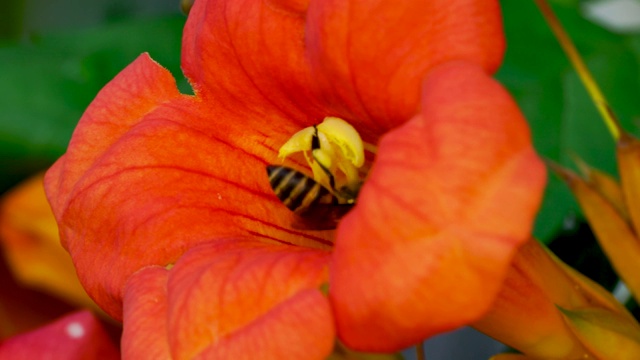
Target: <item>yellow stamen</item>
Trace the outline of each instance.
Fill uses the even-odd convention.
[[[308,127],[297,132],[280,148],[278,156],[283,159],[294,153],[302,151],[306,151],[311,150],[312,140],[315,135],[315,129],[312,127]]]
[[[309,161],[309,164],[313,173],[313,178],[318,182],[327,188],[332,189],[333,187],[330,180],[330,174],[332,177],[334,167],[333,160],[331,154],[321,149],[316,149],[312,151],[312,161]]]
[[[323,149],[314,149],[312,152],[313,159],[326,169],[329,170],[333,169],[333,160],[334,154]]]
[[[351,163],[344,160],[338,162],[337,166],[347,178],[347,186],[351,186],[360,183],[360,178],[358,168]]]
[[[351,193],[357,193],[362,183],[359,170],[365,163],[364,149],[374,152],[378,150],[373,145],[363,143],[357,131],[350,124],[343,120],[335,117],[326,117],[321,124],[303,129],[294,134],[279,150],[279,157],[284,158],[298,152],[302,152],[313,173],[313,178],[318,182],[336,194],[340,194],[344,188]]]
[[[318,132],[326,136],[330,143],[332,143],[338,146],[342,152],[343,156],[348,159],[357,167],[361,167],[364,163],[364,150],[362,141],[357,131],[350,124],[343,120],[335,117],[326,117],[322,123],[317,126]]]

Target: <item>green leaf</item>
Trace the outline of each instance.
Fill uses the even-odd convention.
[[[504,65],[496,76],[511,92],[530,123],[535,147],[541,155],[567,166],[571,166],[571,154],[577,154],[592,166],[613,174],[616,172],[613,140],[584,88],[539,11],[532,1],[516,2],[503,0],[502,4],[507,40],[507,50]],[[563,7],[554,7],[564,27],[569,33],[624,126],[628,130],[637,134],[639,130],[640,108],[637,94],[640,94],[640,79],[638,72],[640,42],[637,38],[614,34],[581,17],[575,1],[561,1]],[[555,178],[551,177],[536,224],[534,235],[544,241],[549,241],[562,226],[563,220],[579,211],[567,187]]]
[[[119,72],[143,52],[149,52],[153,58],[171,71],[177,78],[182,90],[189,88],[180,71],[180,45],[182,28],[185,20],[183,15],[142,21],[130,21],[66,34],[48,34],[34,38],[29,44],[0,48],[0,94],[0,108],[2,112],[0,118],[0,168],[3,172],[0,182],[0,192],[28,175],[51,165],[65,150],[73,130],[84,110],[102,87]]]

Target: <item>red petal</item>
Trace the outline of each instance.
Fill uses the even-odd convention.
[[[125,304],[123,317],[122,354],[124,359],[170,359],[171,355],[167,337],[169,333],[167,326],[166,282],[168,277],[168,271],[160,267],[147,267],[133,275],[128,283],[124,299]]]
[[[60,217],[79,178],[90,168],[103,152],[131,128],[141,121],[144,115],[164,102],[179,96],[173,77],[168,71],[156,63],[145,53],[139,57],[107,85],[100,92],[83,115],[74,133],[67,152],[49,171],[45,180],[49,199],[56,217]],[[64,178],[58,175],[64,172]]]
[[[514,102],[499,84],[486,75],[479,66],[455,61],[439,67],[425,80],[421,114],[382,139],[376,161],[354,209],[339,226],[331,274],[330,297],[334,305],[339,334],[347,344],[359,349],[391,351],[410,345],[438,332],[449,330],[479,318],[488,308],[500,287],[514,252],[528,238],[546,178],[544,166],[532,148],[526,123]]]
[[[173,86],[171,76],[146,57],[142,57],[125,70],[105,88],[83,116],[67,153],[46,175],[47,191],[59,223],[63,244],[71,254],[83,285],[100,306],[115,318],[121,318],[121,301],[124,284],[132,273],[147,265],[166,265],[176,261],[184,251],[197,244],[226,236],[253,236],[269,242],[278,241],[319,248],[331,246],[330,234],[310,234],[289,229],[293,214],[275,198],[269,186],[265,168],[267,157],[274,158],[276,153],[272,141],[262,131],[275,135],[279,122],[265,124],[258,132],[240,122],[237,115],[190,97],[180,96],[174,99],[154,102],[146,98],[158,88]],[[123,97],[143,110],[125,107]],[[112,142],[102,143],[101,132]],[[137,93],[132,95],[126,91],[133,88]]]
[[[123,231],[112,226],[105,215],[113,212],[114,208],[104,208],[108,203],[100,192],[95,196],[83,197],[87,190],[94,186],[93,196],[96,188],[105,189],[95,185],[95,178],[87,178],[87,172],[93,170],[97,163],[101,162],[105,152],[142,122],[146,114],[156,109],[164,102],[180,97],[171,74],[152,60],[147,54],[143,54],[104,87],[85,112],[74,133],[66,154],[57,161],[48,171],[45,177],[45,189],[60,229],[62,243],[70,252],[77,268],[79,277],[89,294],[111,315],[117,318],[121,316],[113,294],[98,293],[115,289],[116,295],[123,287],[118,283],[112,289],[111,282],[121,280],[118,271],[118,261],[109,262],[123,255],[121,251],[113,251],[112,247],[116,247]],[[110,166],[117,165],[121,159],[114,159]],[[76,216],[73,210],[74,205],[81,216]],[[101,278],[102,273],[112,280],[105,280]],[[79,198],[85,202],[78,202]]]
[[[19,360],[24,359],[28,360],[37,359],[56,358],[73,360],[88,359],[119,359],[119,352],[96,318],[88,311],[81,311],[65,317],[37,330],[13,337],[0,344],[0,359],[6,359]]]
[[[296,122],[297,128],[289,132],[289,136],[301,128],[310,125],[327,114],[313,94],[313,81],[304,52],[305,20],[303,14],[291,13],[305,3],[277,2],[273,4],[267,1],[250,0],[240,1],[213,1],[199,0],[192,8],[183,34],[182,67],[199,97],[227,107],[241,109],[251,114],[246,120],[258,124],[263,124],[276,117]]]
[[[442,13],[438,10],[427,14],[437,20],[432,23],[411,13],[404,28],[414,41],[421,38],[412,26],[425,26],[424,30],[444,40],[429,39],[435,53],[398,51],[377,69],[358,59],[368,54],[363,48],[345,57],[324,46],[324,31],[359,33],[346,25],[344,14],[333,23],[322,4],[307,10],[305,1],[197,1],[192,11],[184,35],[183,65],[196,90],[197,97],[179,96],[170,74],[144,55],[125,70],[101,92],[82,118],[67,153],[47,174],[47,191],[60,227],[63,243],[71,253],[83,284],[95,300],[112,316],[120,319],[122,291],[129,276],[144,266],[155,264],[163,266],[177,260],[184,251],[198,244],[226,236],[252,236],[269,241],[277,241],[319,248],[330,246],[329,234],[314,235],[289,230],[291,215],[277,200],[269,188],[264,171],[265,164],[274,161],[277,147],[299,128],[333,112],[376,120],[389,119],[389,123],[367,127],[365,136],[375,139],[381,130],[400,122],[415,111],[418,91],[416,84],[429,67],[451,58],[470,58],[492,71],[500,57],[502,49],[495,3],[475,7],[465,2]],[[362,25],[361,37],[349,38],[350,43],[372,44],[367,38],[372,35],[389,49],[407,34],[394,31],[382,39],[376,27]],[[355,99],[376,103],[380,95],[391,90],[392,97],[380,108],[363,109]],[[362,75],[343,73],[344,64],[352,61],[363,71]],[[330,64],[322,67],[316,58],[313,73],[308,56],[330,59]],[[467,37],[477,30],[482,35],[479,47]],[[353,94],[347,94],[338,88],[351,84],[353,78]],[[442,49],[454,49],[453,55],[442,55]],[[357,79],[371,79],[372,74],[383,79],[369,82]],[[396,73],[399,63],[409,72]],[[357,4],[363,12],[371,4]],[[459,43],[460,47],[449,44],[451,38]],[[453,12],[465,14],[461,20]],[[404,15],[395,20],[404,23]],[[358,17],[346,19],[358,23]]]
[[[271,309],[268,318],[257,320],[242,331],[221,339],[218,344],[209,347],[199,355],[197,359],[243,359],[250,360],[258,358],[267,360],[292,359],[300,359],[319,360],[326,359],[331,352],[334,342],[335,332],[331,318],[331,310],[326,297],[316,290],[307,289],[294,294],[290,299]]]
[[[135,358],[159,358],[145,354],[149,347],[159,348],[163,354],[170,343],[173,358],[208,358],[253,359],[258,355],[262,359],[301,358],[310,359],[324,359],[331,351],[335,335],[330,307],[326,298],[317,288],[326,281],[328,253],[286,246],[271,246],[244,240],[205,244],[188,251],[169,272],[160,268],[149,268],[137,273],[127,285],[127,294],[125,298],[125,330],[123,336],[123,351]]]
[[[326,281],[329,253],[287,246],[266,245],[249,241],[233,240],[219,245],[204,245],[187,252],[171,271],[169,282],[169,320],[171,342],[177,358],[189,358],[198,355],[208,358],[251,359],[257,357],[268,359],[293,358],[323,359],[331,352],[335,335],[330,307],[326,298],[319,290],[320,285]]]
[[[499,3],[495,0],[451,0],[407,1],[402,2],[371,0],[334,0],[312,2],[307,14],[307,31],[305,35],[308,56],[312,64],[313,72],[317,74],[322,93],[330,102],[344,106],[345,110],[338,108],[340,113],[347,112],[349,119],[369,120],[360,126],[367,131],[385,131],[405,122],[415,114],[419,106],[421,84],[425,75],[436,65],[452,60],[466,60],[479,64],[488,72],[496,71],[501,62],[504,49],[504,39]]]
[[[435,65],[453,59],[463,59],[476,62],[490,72],[498,68],[503,54],[504,42],[498,1],[492,0],[471,0],[411,1],[402,3],[373,1],[317,1],[309,6],[307,1],[274,0],[270,1],[247,0],[243,1],[201,0],[192,8],[184,33],[182,61],[184,70],[200,96],[233,107],[252,109],[267,109],[266,117],[283,117],[305,127],[328,115],[336,115],[350,120],[364,132],[365,138],[374,140],[383,132],[406,121],[417,111],[421,79]]]
[[[3,195],[0,201],[0,245],[3,249],[5,258],[15,277],[22,285],[52,294],[73,304],[80,305],[98,310],[97,306],[87,295],[77,278],[76,271],[66,250],[61,246],[57,224],[45,195],[43,185],[43,174],[37,174],[23,182]],[[15,294],[4,286],[0,285],[8,293]]]
[[[588,352],[571,331],[569,325],[563,317],[561,309],[607,309],[611,314],[620,313],[620,308],[624,308],[604,289],[585,280],[584,276],[571,274],[578,273],[554,257],[534,239],[529,239],[517,252],[507,273],[502,287],[488,312],[472,326],[483,333],[536,359],[582,359]]]

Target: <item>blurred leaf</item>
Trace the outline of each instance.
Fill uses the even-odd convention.
[[[177,79],[182,90],[189,88],[180,71],[180,41],[185,18],[178,15],[173,17],[131,21],[70,33],[35,36],[29,44],[0,48],[0,99],[0,168],[3,172],[0,182],[0,192],[26,176],[47,167],[64,153],[74,127],[85,109],[101,88],[121,70],[143,52],[149,52],[153,58],[171,71]]]
[[[502,0],[502,4],[508,45],[504,64],[497,77],[513,94],[531,125],[536,149],[545,157],[565,165],[571,165],[571,153],[577,154],[592,166],[615,174],[614,143],[583,86],[537,8],[532,1],[518,2]],[[624,126],[633,133],[639,133],[640,105],[640,78],[638,71],[640,40],[636,37],[616,35],[582,18],[575,1],[555,1],[563,5],[553,7],[562,23],[572,38]],[[536,222],[535,235],[546,242],[562,228],[563,219],[580,212],[566,185],[551,176],[541,211]]]
[[[22,32],[25,8],[25,0],[5,0],[0,3],[0,41],[14,41],[19,39]]]

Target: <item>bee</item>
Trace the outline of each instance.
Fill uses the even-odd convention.
[[[267,169],[270,185],[276,195],[283,204],[298,216],[292,225],[294,228],[310,230],[326,230],[335,229],[339,221],[355,204],[355,196],[346,192],[327,189],[312,178],[299,171],[285,166],[275,165],[268,165]]]

